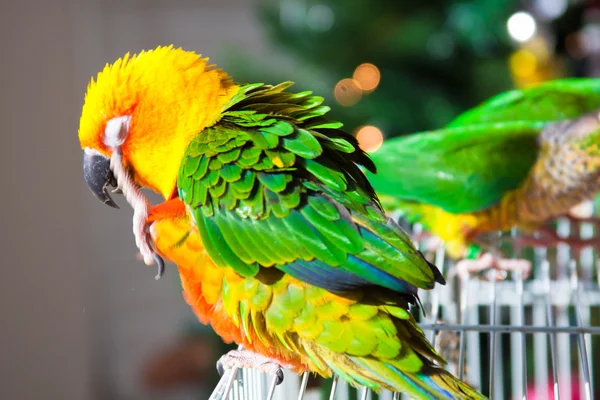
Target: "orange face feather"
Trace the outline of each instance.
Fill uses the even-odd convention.
[[[97,78],[89,83],[80,122],[79,135],[81,147],[94,149],[108,157],[112,151],[103,142],[106,125],[111,119],[123,116],[130,116],[129,133],[122,147],[124,164],[133,172],[135,181],[141,186],[149,187],[167,198],[171,198],[175,190],[177,172],[185,150],[190,140],[205,128],[217,122],[224,107],[238,89],[226,73],[207,64],[208,59],[197,54],[168,46],[134,55],[128,54],[111,65],[107,65]]]

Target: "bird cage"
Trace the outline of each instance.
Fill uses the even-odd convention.
[[[600,260],[594,248],[572,249],[560,243],[556,248],[514,249],[511,245],[518,232],[494,236],[494,247],[513,257],[526,258],[532,261],[532,270],[527,278],[518,270],[499,274],[495,269],[478,274],[460,273],[453,261],[445,257],[443,245],[429,256],[447,278],[447,284],[430,291],[419,291],[425,314],[414,311],[428,339],[448,362],[446,369],[492,399],[530,400],[553,399],[600,399]],[[299,376],[287,370],[280,386],[273,378],[251,370],[228,370],[224,375],[209,399],[246,400],[330,399],[347,400],[392,400],[409,398],[401,394],[388,392],[373,393],[365,388],[352,388],[336,377],[324,381],[315,389],[307,389],[309,374]],[[582,239],[593,238],[595,227],[588,223],[570,225],[569,220],[558,220],[557,233],[562,237],[578,235]]]

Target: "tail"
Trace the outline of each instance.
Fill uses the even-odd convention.
[[[461,381],[443,368],[434,367],[425,373],[410,374],[397,371],[398,380],[402,381],[402,392],[418,399],[485,399],[487,398],[472,388],[467,384]]]
[[[439,367],[429,366],[425,367],[418,372],[412,372],[402,371],[391,364],[385,363],[371,359],[352,357],[352,360],[361,367],[384,388],[396,392],[401,392],[417,399],[440,400],[438,399],[457,400],[487,399],[481,394],[467,384],[461,381],[446,370]]]

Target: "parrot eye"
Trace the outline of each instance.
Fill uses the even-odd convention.
[[[112,148],[116,148],[122,145],[125,141],[129,133],[129,127],[131,116],[126,115],[118,117],[112,119],[107,122],[104,134],[104,143],[108,146]]]

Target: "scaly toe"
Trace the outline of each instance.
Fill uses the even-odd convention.
[[[505,279],[509,271],[513,272],[519,270],[522,272],[523,279],[527,278],[531,271],[532,266],[530,261],[523,259],[511,259],[499,258],[489,253],[484,253],[482,256],[475,260],[464,259],[459,261],[456,265],[456,269],[459,276],[464,277],[468,276],[470,274],[480,274],[486,270],[495,269],[497,272],[495,279],[500,280]]]
[[[523,279],[526,279],[529,275],[532,269],[532,265],[530,261],[525,259],[504,259],[500,258],[496,260],[495,267],[500,270],[513,272],[517,271],[521,271]]]
[[[277,386],[283,381],[284,377],[282,366],[276,361],[244,349],[245,350],[233,350],[222,356],[217,363],[217,370],[222,377],[225,371],[234,368],[252,368],[264,373],[275,377]]]
[[[455,267],[458,275],[462,278],[466,277],[470,274],[478,273],[482,271],[493,267],[494,261],[494,257],[489,253],[485,253],[478,258],[474,260],[468,259],[463,259],[457,262]]]

